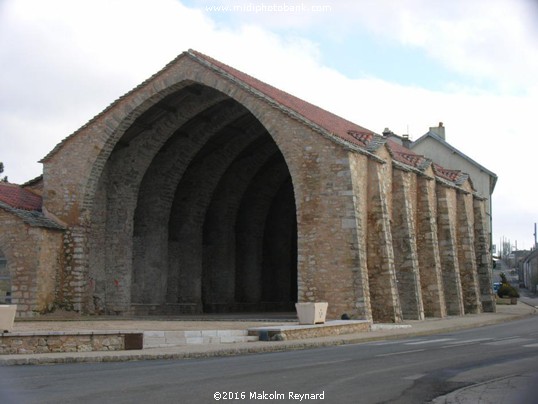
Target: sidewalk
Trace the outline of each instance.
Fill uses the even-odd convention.
[[[519,289],[520,296],[519,301],[533,307],[538,308],[538,295],[534,292],[532,292],[526,289]]]
[[[509,404],[519,404],[536,402],[536,398],[538,377],[538,373],[515,375],[493,380],[463,388],[432,400],[432,404],[478,404],[482,403]]]
[[[497,305],[497,313],[486,313],[420,321],[404,321],[409,327],[405,328],[389,325],[378,327],[373,331],[353,334],[305,339],[301,340],[241,342],[226,344],[196,344],[163,348],[151,348],[140,350],[118,351],[102,351],[34,354],[0,355],[0,365],[43,364],[85,362],[100,362],[163,359],[176,359],[201,358],[293,350],[358,343],[370,341],[401,338],[441,333],[505,322],[535,314],[538,298],[525,297],[516,305]],[[65,331],[88,330],[129,330],[133,331],[150,330],[159,330],[244,329],[266,325],[274,325],[277,318],[264,322],[250,320],[242,321],[234,321],[231,317],[229,321],[216,321],[122,320],[62,321],[26,321],[16,322],[14,331],[48,331],[61,330]],[[282,324],[289,324],[285,318]]]

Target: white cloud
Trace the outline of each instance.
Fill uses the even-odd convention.
[[[352,36],[358,27],[365,28],[375,35],[405,46],[420,49],[450,70],[474,79],[479,85],[488,84],[503,93],[528,91],[530,82],[533,91],[537,91],[535,73],[538,69],[538,29],[535,23],[538,12],[538,7],[533,0],[404,0],[360,0],[290,0],[286,1],[240,0],[231,1],[217,0],[194,0],[200,11],[209,10],[213,7],[229,7],[230,11],[205,11],[208,16],[218,18],[223,16],[239,24],[254,24],[271,29],[284,29],[317,31],[322,30],[327,37]],[[274,5],[303,6],[304,12],[255,12],[255,7]],[[310,12],[312,6],[324,6],[328,8],[325,12]],[[232,11],[234,6],[245,7],[251,6],[250,11]]]

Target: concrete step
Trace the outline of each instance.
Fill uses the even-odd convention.
[[[249,336],[247,330],[202,330],[198,331],[144,331],[144,340],[143,344],[144,348],[172,347],[193,344],[221,344],[243,342],[251,342],[260,340],[258,336]]]

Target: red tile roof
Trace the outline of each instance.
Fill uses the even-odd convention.
[[[210,64],[225,72],[271,99],[277,103],[297,113],[311,122],[338,137],[346,141],[364,148],[367,144],[351,133],[373,136],[373,132],[323,109],[290,94],[261,81],[251,76],[225,64],[194,50],[189,50],[189,54]]]
[[[433,165],[434,173],[438,176],[451,182],[457,182],[460,178],[462,174],[462,172],[458,170],[453,170],[447,169],[435,163]]]
[[[413,152],[409,149],[392,140],[388,139],[386,144],[393,159],[399,162],[413,167],[419,169],[423,169],[430,161],[423,156],[417,154]]]
[[[16,184],[4,183],[6,182],[0,182],[0,202],[3,202],[13,208],[31,211],[41,211],[42,207],[42,197]]]

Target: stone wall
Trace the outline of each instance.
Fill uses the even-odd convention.
[[[61,231],[31,226],[15,215],[0,209],[0,246],[4,254],[11,279],[12,304],[17,304],[17,317],[30,317],[50,311],[55,307],[57,278],[61,271],[61,249],[62,235]]]
[[[18,333],[4,334],[0,335],[0,355],[15,354],[25,354],[44,353],[67,352],[111,351],[116,351],[125,349],[125,334],[96,334],[92,332],[71,334],[62,332],[45,334],[30,334]]]

